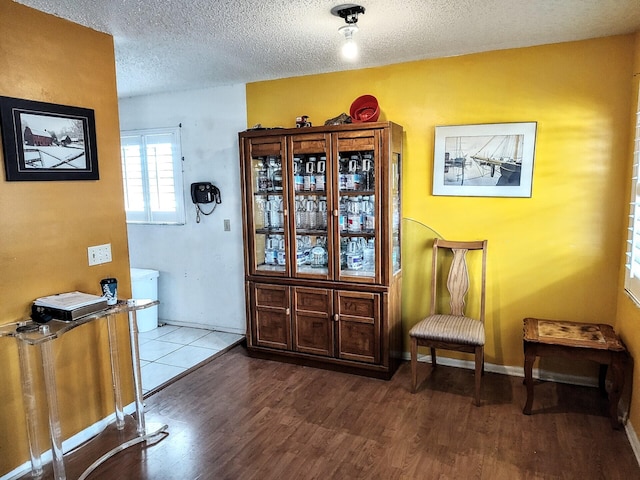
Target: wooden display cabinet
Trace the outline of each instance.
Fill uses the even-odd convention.
[[[336,126],[246,131],[239,134],[243,205],[248,350],[252,355],[341,370],[389,379],[398,367],[402,352],[400,227],[401,209],[402,127],[389,121]]]

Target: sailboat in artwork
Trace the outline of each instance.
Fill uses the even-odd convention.
[[[491,178],[495,176],[497,169],[500,176],[495,185],[519,186],[520,184],[522,161],[522,149],[523,135],[497,135],[489,138],[487,142],[474,154],[470,155],[470,158],[476,161],[480,166],[489,166]]]

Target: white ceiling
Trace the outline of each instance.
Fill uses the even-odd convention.
[[[640,0],[363,0],[359,2],[367,11],[359,17],[356,38],[361,50],[358,62],[348,63],[339,58],[339,50],[344,40],[337,30],[345,21],[329,12],[333,7],[347,2],[335,0],[16,0],[20,3],[113,35],[115,43],[118,95],[124,97],[157,92],[233,84],[384,65],[414,60],[593,38],[640,31]]]

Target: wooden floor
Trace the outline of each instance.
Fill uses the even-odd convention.
[[[88,479],[145,479],[154,480],[225,479],[260,480],[317,479],[581,479],[640,479],[640,470],[624,431],[613,431],[606,415],[606,404],[596,389],[551,383],[537,383],[532,416],[522,415],[526,394],[521,378],[488,373],[483,378],[482,407],[473,406],[473,372],[439,365],[433,372],[428,364],[420,364],[420,378],[424,380],[417,393],[411,395],[409,364],[403,364],[392,380],[387,381],[250,358],[242,346],[238,346],[147,399],[147,422],[167,422],[170,432],[150,446],[139,445],[119,453],[96,470]],[[76,479],[87,465],[107,450],[117,436],[106,434],[67,459],[67,478]],[[45,478],[51,478],[49,465]]]

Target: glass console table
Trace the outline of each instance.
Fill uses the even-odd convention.
[[[62,439],[57,400],[56,376],[51,342],[73,329],[90,322],[107,318],[109,348],[115,408],[115,423],[118,430],[124,429],[125,421],[121,387],[121,379],[116,328],[118,314],[127,313],[128,317],[135,399],[137,437],[123,443],[105,454],[88,467],[78,480],[83,480],[102,463],[123,449],[145,441],[167,430],[168,425],[162,425],[148,433],[145,423],[138,340],[137,311],[157,305],[158,300],[129,300],[119,302],[115,305],[72,321],[62,321],[54,319],[44,324],[37,324],[30,320],[0,326],[0,337],[5,336],[13,337],[17,340],[20,364],[21,383],[26,416],[27,430],[33,477],[40,477],[43,473],[41,453],[38,437],[38,403],[34,382],[37,368],[41,368],[44,383],[53,460],[52,464],[55,480],[66,480],[62,446]],[[39,348],[42,365],[35,365],[28,348]]]

